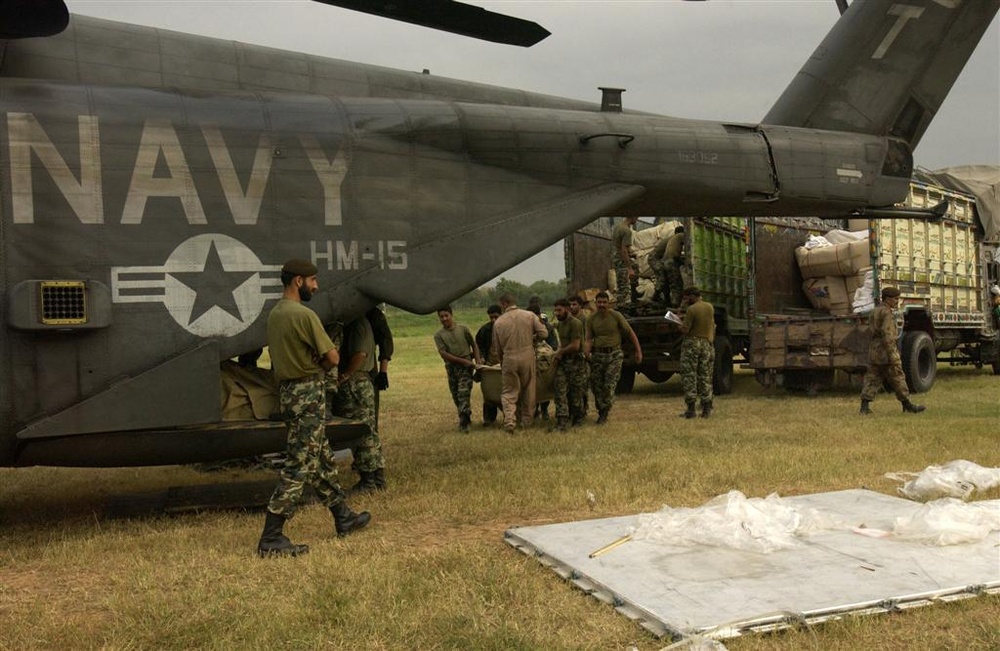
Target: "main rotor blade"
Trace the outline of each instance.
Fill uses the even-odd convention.
[[[69,20],[69,12],[63,0],[0,0],[0,39],[9,39],[52,36],[60,33],[67,27]]]
[[[551,32],[534,22],[489,11],[475,6],[452,0],[314,0],[327,4],[483,40],[525,47],[529,47],[549,36]]]

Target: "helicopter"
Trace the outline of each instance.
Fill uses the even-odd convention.
[[[284,444],[283,425],[265,418],[224,420],[218,392],[225,362],[264,345],[266,312],[281,293],[280,267],[287,258],[306,258],[318,266],[321,290],[310,304],[325,324],[348,321],[382,302],[416,313],[430,313],[600,216],[654,215],[664,205],[685,216],[834,216],[877,208],[887,217],[906,193],[914,166],[913,152],[1000,6],[1000,0],[860,0],[839,3],[843,13],[792,82],[758,123],[691,120],[623,109],[620,89],[607,88],[600,104],[68,14],[62,0],[0,0],[0,205],[4,328],[0,328],[0,465],[131,466],[220,460],[280,450]],[[455,13],[470,11],[464,3],[433,2],[438,17],[418,10],[415,23],[467,33]],[[478,13],[472,23],[497,41],[523,28]],[[326,2],[385,14],[399,3]],[[328,436],[356,435],[357,424],[332,422]],[[546,30],[528,26],[531,40]]]

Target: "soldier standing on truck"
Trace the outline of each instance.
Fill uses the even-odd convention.
[[[861,398],[860,415],[873,414],[869,406],[882,384],[888,384],[902,405],[903,413],[918,413],[925,410],[925,406],[913,404],[909,398],[909,394],[902,368],[900,353],[897,344],[898,332],[894,311],[899,305],[900,290],[894,287],[884,287],[881,292],[882,302],[871,314],[871,338],[868,369],[865,375]]]
[[[678,327],[684,336],[681,348],[681,357],[680,362],[686,409],[681,415],[685,418],[692,419],[696,417],[696,404],[700,400],[702,418],[709,418],[713,409],[713,390],[712,379],[715,359],[714,340],[715,331],[714,308],[710,303],[702,300],[700,291],[697,287],[689,286],[683,290],[681,307],[686,307],[682,323]]]
[[[684,264],[684,226],[677,226],[665,245],[665,249],[663,257],[663,268],[665,276],[665,282],[663,290],[663,299],[670,301],[669,305],[679,305],[682,299],[683,282],[681,269]]]
[[[612,256],[616,278],[616,305],[620,307],[630,303],[632,287],[637,283],[638,277],[631,251],[633,236],[632,226],[636,223],[638,217],[626,217],[623,221],[615,226],[612,232]]]
[[[622,314],[609,308],[609,295],[602,291],[596,296],[597,312],[587,320],[585,333],[584,350],[585,358],[590,358],[591,384],[598,412],[597,425],[605,424],[614,402],[616,386],[620,378],[623,361],[621,346],[622,335],[627,334],[631,339],[635,354],[636,365],[641,364],[642,358],[641,346],[635,333]]]

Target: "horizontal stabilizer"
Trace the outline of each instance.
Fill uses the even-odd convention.
[[[409,250],[409,276],[420,279],[420,283],[402,283],[390,272],[374,269],[358,280],[357,288],[370,297],[416,313],[428,313],[481,285],[598,217],[609,215],[618,207],[637,198],[646,191],[642,186],[612,183],[563,195],[535,205],[525,210],[491,219],[487,223],[471,224],[447,237],[436,238]]]

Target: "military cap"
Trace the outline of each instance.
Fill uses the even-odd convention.
[[[681,295],[687,295],[700,296],[701,293],[698,287],[694,286],[689,286],[684,288]]]
[[[318,270],[315,265],[308,261],[300,259],[291,259],[284,264],[281,271],[286,274],[309,277],[317,274]]]
[[[899,297],[900,295],[900,290],[895,287],[883,287],[881,294],[883,299]]]

